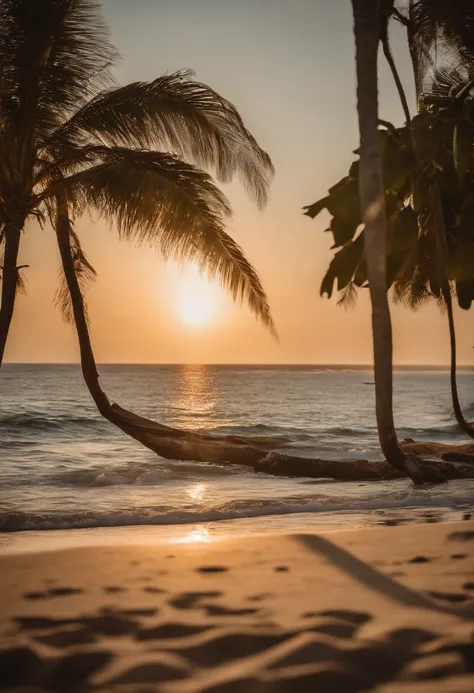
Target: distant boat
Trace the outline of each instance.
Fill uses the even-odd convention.
[[[362,384],[367,385],[375,385],[375,383],[373,382],[365,382]]]

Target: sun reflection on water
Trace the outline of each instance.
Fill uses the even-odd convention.
[[[208,367],[199,365],[186,365],[181,368],[178,379],[178,390],[171,404],[175,417],[176,425],[191,428],[203,428],[208,426],[216,406],[217,398],[213,374]],[[213,421],[211,425],[216,425]]]
[[[196,543],[208,543],[212,542],[212,539],[207,528],[200,526],[196,526],[194,530],[191,531],[187,534],[177,539],[170,539],[169,543],[189,544]]]
[[[207,489],[207,484],[201,482],[197,482],[190,485],[186,490],[186,492],[190,499],[194,501],[202,501],[206,493]]]

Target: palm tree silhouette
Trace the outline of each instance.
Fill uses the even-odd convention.
[[[225,224],[231,212],[229,201],[201,166],[214,171],[218,180],[225,183],[238,175],[259,207],[264,207],[273,170],[272,162],[248,131],[235,107],[206,85],[198,82],[189,70],[167,75],[150,82],[139,82],[120,87],[113,82],[111,71],[117,57],[100,14],[100,4],[95,0],[0,0],[0,250],[4,250],[0,320],[0,357],[2,361],[18,288],[23,284],[17,257],[26,220],[34,216],[42,224],[50,222],[56,233],[64,277],[56,298],[66,320],[76,323],[84,379],[101,414],[147,445],[146,422],[110,403],[100,386],[88,329],[85,289],[95,273],[81,246],[73,223],[87,210],[115,225],[121,238],[157,247],[166,257],[197,262],[202,271],[218,279],[236,300],[244,301],[275,337],[276,333],[266,296],[257,274],[236,242],[226,233]],[[155,431],[171,430],[148,421]]]
[[[382,155],[378,111],[378,55],[381,20],[379,0],[352,0],[356,46],[357,89],[360,144],[359,188],[364,226],[364,250],[372,308],[372,321],[374,356],[374,372],[376,403],[376,418],[380,444],[386,460],[393,466],[407,474],[414,482],[435,481],[442,476],[438,471],[405,455],[398,444],[393,417],[393,355],[391,322],[387,291],[387,225],[382,164]]]

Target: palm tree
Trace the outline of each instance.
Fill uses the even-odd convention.
[[[392,332],[387,293],[387,229],[380,134],[378,128],[378,78],[377,67],[380,32],[379,0],[352,0],[356,46],[357,89],[360,144],[359,188],[364,226],[364,252],[371,299],[374,355],[374,371],[376,402],[376,415],[380,444],[387,461],[404,472],[418,484],[429,476],[415,461],[405,456],[398,443],[393,420],[393,387]]]
[[[418,133],[414,139],[407,128],[380,130],[383,152],[383,167],[386,207],[388,211],[388,283],[392,288],[393,300],[415,310],[434,297],[443,312],[447,312],[451,349],[451,389],[454,413],[459,425],[470,437],[474,437],[474,429],[464,418],[459,402],[456,379],[456,343],[452,297],[456,295],[461,308],[469,309],[474,299],[474,178],[472,166],[461,181],[456,171],[452,143],[458,117],[446,122],[446,110],[441,114],[424,114],[415,117],[413,123]],[[357,233],[360,222],[358,187],[359,161],[350,167],[349,175],[331,188],[328,196],[307,208],[307,214],[313,218],[325,208],[332,214],[330,229],[334,239],[335,255],[321,284],[321,295],[332,296],[335,279],[341,295],[338,305],[350,307],[355,303],[358,288],[367,286],[367,270],[363,249],[364,231]],[[425,155],[430,159],[422,160],[423,140],[429,140]],[[420,150],[417,157],[414,152],[414,140]]]
[[[74,229],[74,221],[88,209],[116,226],[121,238],[157,247],[165,256],[194,261],[210,276],[218,278],[236,300],[244,300],[272,334],[276,334],[266,297],[256,272],[225,230],[225,222],[231,211],[228,201],[201,166],[215,170],[218,180],[230,181],[237,173],[259,206],[264,206],[273,169],[270,159],[247,130],[235,107],[186,71],[164,76],[154,81],[119,87],[113,83],[110,70],[116,56],[95,0],[0,0],[0,244],[4,250],[0,323],[0,363],[3,355],[20,279],[18,261],[20,242],[26,219],[34,215],[42,224],[49,221],[55,230],[65,278],[57,297],[66,319],[75,322],[80,344],[82,369],[87,386],[101,414],[153,449],[152,437],[161,435],[191,445],[185,434],[138,417],[110,403],[100,387],[87,327],[85,284],[96,276]],[[196,434],[191,443],[215,444],[214,437]],[[248,441],[235,440],[237,446]]]

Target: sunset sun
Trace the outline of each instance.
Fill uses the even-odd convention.
[[[190,294],[183,297],[178,308],[179,316],[183,323],[192,327],[201,327],[210,323],[214,316],[215,310],[211,300],[199,291],[195,294]]]
[[[176,311],[179,318],[182,323],[190,327],[197,328],[204,327],[213,322],[216,316],[217,308],[217,287],[209,281],[206,277],[201,275],[198,266],[193,264],[187,267],[180,278],[180,291]]]

